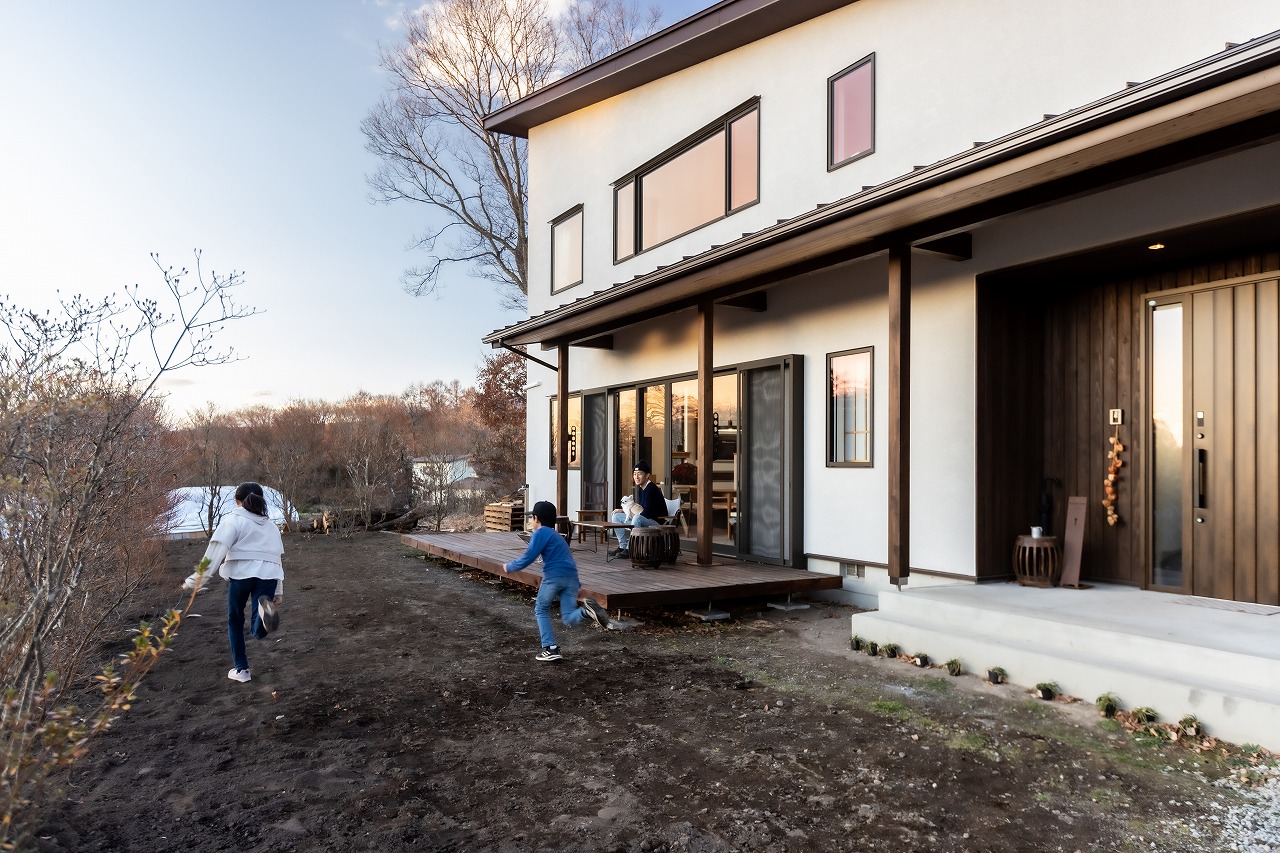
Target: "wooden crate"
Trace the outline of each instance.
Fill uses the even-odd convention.
[[[496,531],[503,532],[524,530],[524,503],[499,502],[486,505],[484,513],[486,531]]]

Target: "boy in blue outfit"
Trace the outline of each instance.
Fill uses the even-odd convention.
[[[576,605],[580,585],[577,568],[565,539],[554,528],[557,514],[555,505],[547,501],[538,501],[528,515],[531,520],[531,535],[527,549],[521,557],[503,566],[503,570],[508,573],[521,570],[530,565],[540,556],[543,562],[542,580],[539,586],[535,606],[535,613],[542,649],[536,656],[536,660],[545,662],[559,660],[562,656],[554,636],[549,609],[555,601],[559,601],[562,623],[572,627],[589,618],[601,627],[608,627],[608,615],[604,607],[592,599],[586,599],[581,607]]]

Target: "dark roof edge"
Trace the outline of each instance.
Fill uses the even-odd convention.
[[[1094,102],[900,176],[846,198],[815,209],[707,251],[602,290],[484,336],[481,342],[495,345],[538,328],[716,264],[730,256],[755,250],[793,235],[928,189],[939,183],[1085,133],[1280,64],[1280,31],[1276,31]]]
[[[530,128],[656,80],[855,2],[857,0],[724,0],[492,112],[484,119],[485,130],[526,138]]]

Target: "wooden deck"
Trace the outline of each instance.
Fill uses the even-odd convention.
[[[683,553],[676,565],[653,570],[633,568],[629,560],[606,561],[606,545],[594,551],[590,542],[580,544],[574,541],[570,548],[578,565],[583,595],[589,595],[611,610],[637,609],[648,607],[708,606],[715,602],[754,597],[775,597],[841,587],[841,577],[788,568],[760,565],[720,557],[710,566],[697,566],[693,554]],[[404,544],[448,560],[537,588],[541,578],[540,562],[520,572],[505,575],[501,566],[521,556],[527,544],[515,533],[479,533],[401,534]]]

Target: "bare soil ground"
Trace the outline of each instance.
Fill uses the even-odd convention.
[[[550,665],[533,661],[538,648],[530,591],[422,558],[389,534],[365,534],[346,541],[324,536],[286,538],[287,593],[278,634],[250,646],[252,682],[229,682],[222,581],[202,597],[172,651],[143,686],[138,703],[62,781],[67,800],[46,810],[41,849],[76,851],[920,851],[1196,851],[1220,849],[1194,829],[1235,796],[1202,780],[1217,771],[1182,747],[1146,747],[1101,726],[1091,706],[1038,702],[1022,690],[849,652],[849,609],[825,604],[787,614],[744,603],[731,622],[704,625],[682,614],[643,612],[638,630],[557,629],[566,659]],[[180,602],[176,587],[202,554],[203,542],[174,542],[168,574],[128,616],[136,621]]]

